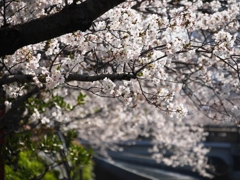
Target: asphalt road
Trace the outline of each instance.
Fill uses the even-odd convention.
[[[189,176],[191,175],[186,175],[170,171],[163,170],[158,168],[149,167],[125,162],[117,161],[116,160],[112,161],[105,158],[97,157],[97,156],[94,158],[95,162],[95,170],[96,180],[201,180],[200,178]]]

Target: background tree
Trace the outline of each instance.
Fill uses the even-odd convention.
[[[189,165],[205,177],[210,175],[204,170],[208,168],[205,155],[208,151],[200,144],[205,137],[200,119],[193,118],[201,113],[213,122],[223,122],[239,124],[239,109],[238,105],[239,85],[239,3],[234,0],[224,1],[187,1],[149,0],[129,1],[113,0],[59,1],[55,0],[49,1],[42,0],[36,1],[18,1],[6,0],[1,2],[1,17],[2,27],[0,31],[1,78],[0,83],[7,95],[5,103],[8,110],[0,120],[1,127],[5,129],[7,134],[26,131],[24,127],[30,129],[52,128],[54,133],[65,133],[73,129],[78,132],[78,138],[87,141],[93,146],[99,149],[102,154],[106,154],[106,149],[118,149],[117,142],[135,139],[139,136],[150,136],[155,144],[152,150],[154,158],[158,161],[172,166]],[[168,157],[163,155],[171,149],[172,156]],[[17,118],[12,117],[17,114]]]

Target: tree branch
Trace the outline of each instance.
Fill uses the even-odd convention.
[[[135,79],[138,77],[134,74],[130,73],[124,73],[120,74],[103,74],[91,76],[87,75],[73,74],[69,74],[69,75],[65,80],[65,82],[75,81],[88,82],[92,82],[102,80],[105,78],[111,79],[112,81],[117,80],[126,80]],[[33,76],[29,75],[24,75],[20,74],[22,75],[12,75],[6,76],[0,79],[0,85],[6,84],[10,84],[14,82],[26,83],[33,82]],[[45,83],[45,79],[44,77],[40,77],[38,78],[40,82]]]
[[[14,53],[18,49],[24,46],[41,42],[47,40],[78,30],[82,31],[86,31],[91,25],[94,20],[109,10],[116,6],[125,1],[126,0],[88,0],[78,5],[74,4],[67,6],[59,12],[52,15],[41,18],[36,19],[29,22],[8,27],[0,29],[0,56],[9,55]]]
[[[18,82],[22,83],[29,82],[33,82],[33,76],[29,75],[18,74],[20,75],[15,75],[3,76],[0,80],[0,86],[4,84],[10,84],[14,82]]]
[[[128,73],[124,73],[120,74],[102,74],[94,76],[83,75],[77,74],[71,74],[66,78],[66,82],[72,81],[77,80],[75,81],[90,82],[102,80],[105,78],[111,79],[112,81],[117,80],[125,80],[136,79],[136,75]]]

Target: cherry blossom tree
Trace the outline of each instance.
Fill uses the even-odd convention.
[[[1,127],[5,129],[7,134],[28,129],[51,128],[55,131],[64,133],[73,129],[78,132],[78,138],[86,141],[101,153],[105,155],[107,149],[118,150],[117,142],[137,139],[140,136],[151,137],[154,145],[151,151],[156,160],[172,166],[190,166],[203,176],[211,176],[205,171],[208,168],[206,154],[208,150],[204,148],[202,142],[206,135],[203,130],[203,122],[195,117],[203,117],[213,123],[231,123],[240,124],[238,103],[240,74],[239,67],[240,50],[239,45],[239,2],[235,0],[218,1],[184,0],[177,1],[173,0],[87,0],[83,1],[37,0],[1,0],[0,4],[1,12],[0,20],[1,24],[0,34],[1,76],[0,83],[6,94],[5,106],[7,110],[5,114],[0,120]],[[163,156],[171,150],[171,156]]]

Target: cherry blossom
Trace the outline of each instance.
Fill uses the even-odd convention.
[[[30,43],[19,48],[12,54],[6,53],[1,58],[1,84],[7,96],[5,104],[9,107],[7,113],[18,104],[18,100],[22,98],[26,102],[24,116],[29,118],[29,123],[38,123],[42,125],[55,127],[64,131],[75,128],[79,133],[79,138],[86,141],[99,152],[106,155],[107,149],[117,150],[119,142],[137,139],[139,136],[150,137],[154,144],[151,151],[156,160],[172,166],[190,166],[204,176],[211,176],[204,170],[208,169],[206,154],[208,150],[202,146],[202,142],[206,136],[202,126],[207,123],[219,124],[224,123],[239,125],[238,98],[240,92],[239,55],[240,57],[239,20],[240,5],[238,1],[230,0],[225,3],[215,0],[206,3],[200,0],[188,1],[153,0],[149,1],[126,1],[113,7],[93,20],[88,27],[89,22],[85,21],[86,29],[69,31],[84,20],[73,21],[74,27],[61,27],[68,29],[63,33],[59,33],[51,39],[47,38],[35,44]],[[62,0],[45,0],[35,1],[23,0],[19,1],[9,1],[7,8],[0,5],[1,11],[0,21],[4,28],[9,24],[13,27],[17,27],[34,19],[39,20],[79,7],[91,0],[64,3]],[[164,156],[169,149],[173,151],[171,157]],[[207,120],[203,122],[195,117],[200,117]],[[35,102],[41,104],[44,108],[38,107]],[[37,101],[41,96],[42,102]]]

